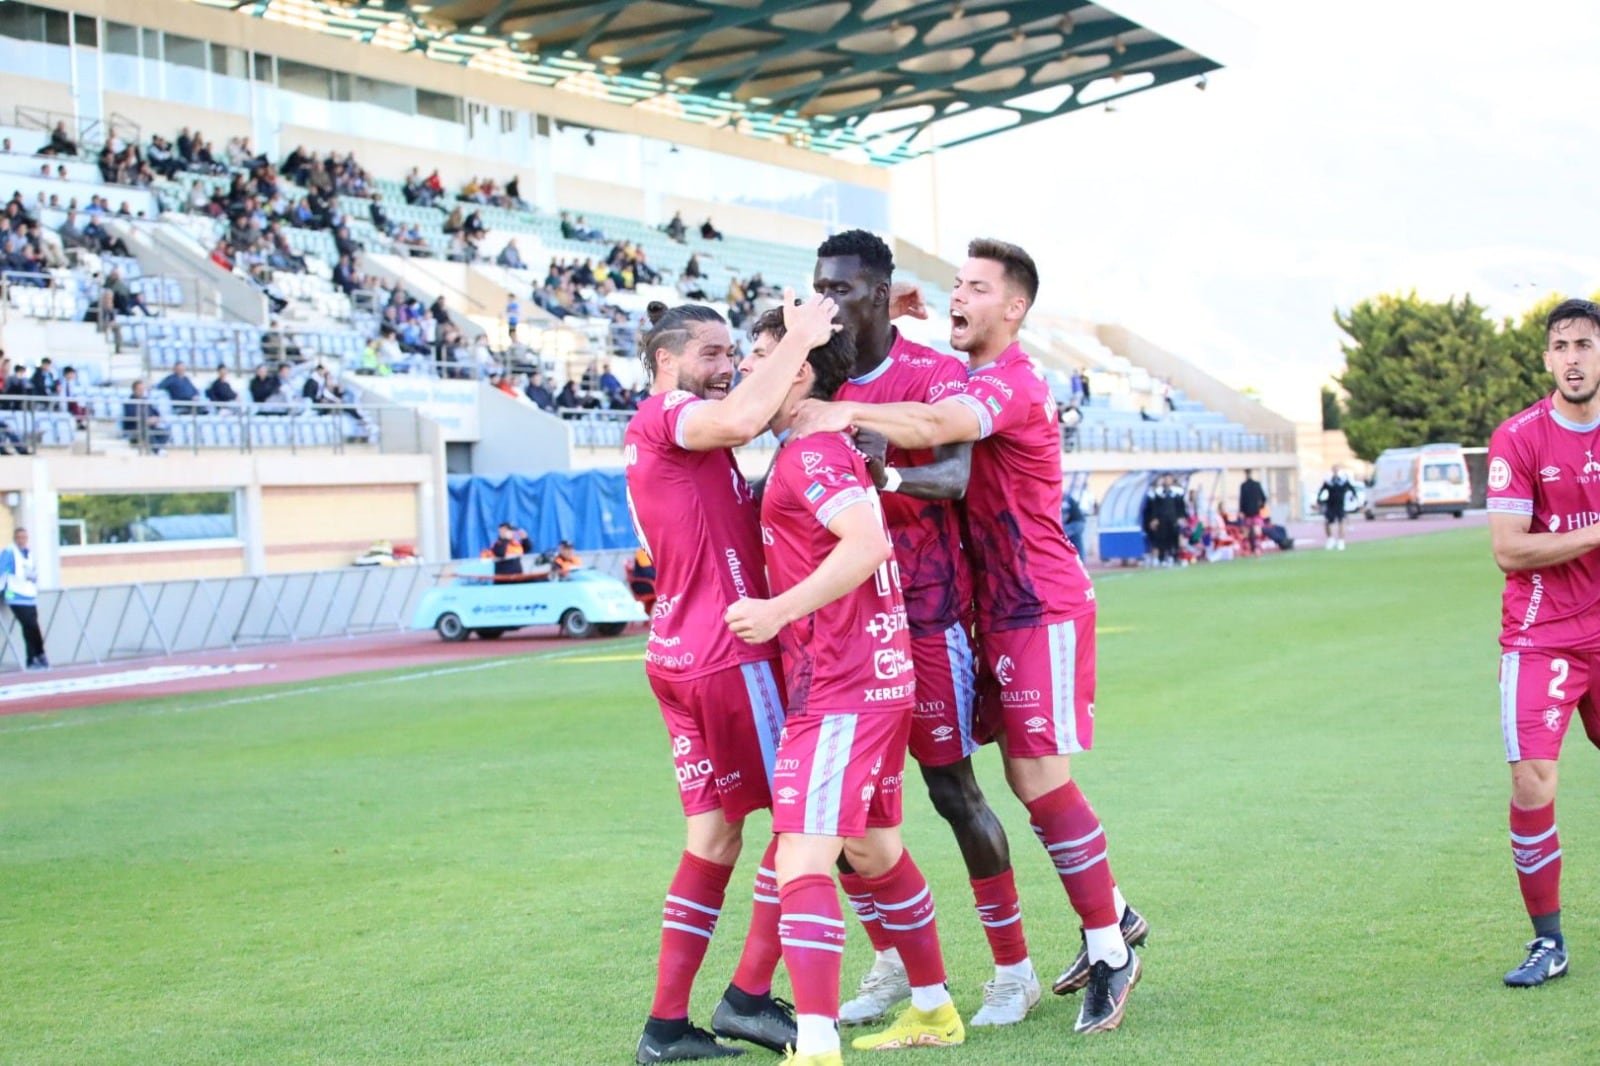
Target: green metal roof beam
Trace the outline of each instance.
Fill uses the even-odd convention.
[[[818,82],[764,95],[776,102],[804,96],[801,107],[833,85],[859,74],[875,72],[895,67],[906,59],[903,54],[896,53],[872,58],[870,62],[855,65],[853,72],[825,77]],[[1007,11],[1027,16],[1015,22],[973,33],[938,44],[939,51],[1002,40],[1009,37],[1023,24],[1037,21],[1039,9],[1059,8],[1059,0],[1035,0],[1031,3],[1019,4]],[[1032,60],[1033,56],[1011,63],[982,64],[980,55],[976,55],[955,72],[941,72],[937,74],[904,74],[914,85],[913,92],[923,91],[922,79],[958,81],[986,72],[1010,68]],[[1119,34],[1141,28],[1136,24],[1124,19],[1116,19],[1111,22],[1116,26],[1102,38],[1098,37],[1084,43],[1084,47],[1091,47],[1101,39],[1109,40]],[[1077,51],[1077,42],[1071,42],[1061,51],[1038,53],[1058,60]]]
[[[1070,83],[1084,84],[1120,73],[1127,73],[1131,68],[1180,51],[1181,47],[1169,41],[1161,40],[1131,47],[1121,56],[1117,56],[1106,66],[1042,84],[1034,84],[1025,79],[1010,88],[980,92],[967,92],[955,89],[955,83],[973,77],[971,72],[957,72],[949,76],[940,76],[905,96],[911,98],[922,92],[947,91],[957,92],[957,99],[933,106],[941,110],[950,103],[962,102],[972,109]],[[1043,52],[1019,62],[992,68],[998,70],[1019,69],[1030,71],[1070,57],[1072,53]],[[895,106],[895,101],[890,99],[832,112],[836,119],[841,120]],[[896,127],[876,132],[875,136],[884,136],[904,127]],[[918,106],[914,101],[899,106]]]
[[[526,15],[533,20],[518,29],[530,33],[543,44],[547,38],[564,30],[577,28],[598,15],[614,15],[631,5],[636,0],[599,0],[599,2],[576,2],[555,8],[542,8],[535,13],[531,11]],[[514,12],[501,18],[513,17],[522,18],[522,14]]]
[[[725,7],[717,10],[703,29],[702,37],[719,31],[743,27],[795,9],[814,6],[817,0],[776,0],[753,8]],[[662,75],[672,65],[677,62],[698,43],[698,38],[683,35],[668,55],[651,63],[651,69]],[[659,41],[614,53],[625,63],[648,54]],[[785,31],[771,26],[770,32],[781,34]],[[705,54],[696,54],[695,59],[702,58]],[[736,51],[748,50],[743,46]]]

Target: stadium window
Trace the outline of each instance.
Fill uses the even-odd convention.
[[[120,544],[238,539],[237,493],[230,491],[146,494],[97,493],[76,495],[64,494],[59,497],[59,517],[62,530],[72,529],[70,546],[63,536],[63,546],[86,547]]]
[[[104,51],[109,54],[139,56],[139,32],[137,28],[129,25],[107,21],[105,25]]]
[[[463,123],[462,100],[458,97],[422,89],[417,89],[417,113],[423,116],[459,124]]]
[[[68,17],[65,13],[46,9],[23,3],[0,3],[0,35],[24,41],[63,45],[68,44]]]
[[[212,73],[229,77],[243,79],[246,75],[247,64],[244,50],[213,43],[209,47]]]
[[[164,36],[164,60],[171,64],[205,71],[207,67],[207,45],[199,40],[169,33]]]
[[[75,15],[73,21],[74,42],[76,46],[92,48],[98,47],[98,22],[93,16]]]
[[[325,100],[333,99],[332,72],[324,68],[280,58],[277,65],[279,87],[285,91]]]
[[[147,60],[158,61],[162,60],[162,34],[157,30],[145,28],[141,30],[142,48],[142,57]]]
[[[269,84],[275,84],[273,57],[266,54],[254,53],[252,57],[253,61],[253,72],[254,80]]]
[[[370,104],[408,115],[416,113],[415,90],[410,86],[355,75],[350,88],[354,101]]]

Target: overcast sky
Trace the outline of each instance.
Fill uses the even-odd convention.
[[[1204,93],[1182,84],[1128,97],[1111,114],[1096,108],[949,151],[937,163],[943,253],[957,259],[974,226],[1024,243],[1041,263],[1044,303],[1058,310],[1125,324],[1189,358],[1235,386],[1256,385],[1270,405],[1294,417],[1315,417],[1317,386],[1343,367],[1332,312],[1370,294],[1414,288],[1436,299],[1469,292],[1500,314],[1516,313],[1549,291],[1590,294],[1600,286],[1600,4],[1592,0],[1526,0],[1519,4],[1406,0],[1207,0],[1196,16],[1193,0],[1106,0],[1113,7],[1225,60]]]

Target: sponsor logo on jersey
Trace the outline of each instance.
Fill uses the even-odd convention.
[[[725,558],[737,596],[741,598],[747,597],[748,593],[745,581],[742,563],[735,549],[728,547],[725,551]]]
[[[707,758],[694,762],[684,763],[676,767],[676,774],[681,790],[685,790],[692,785],[704,778],[712,776],[714,771],[711,761]]]
[[[813,482],[804,492],[805,498],[810,502],[814,503],[820,500],[825,494],[826,489],[818,482]]]
[[[670,617],[684,594],[680,594],[658,599],[652,610],[652,618],[657,621],[661,621]]]
[[[916,714],[925,717],[937,716],[947,710],[947,703],[943,700],[930,700],[928,701],[919,701],[916,708]]]
[[[1585,454],[1587,460],[1582,469],[1583,474],[1590,475],[1600,472],[1600,463],[1594,459],[1593,452],[1586,450]]]
[[[735,771],[729,774],[721,776],[715,778],[715,784],[718,789],[727,789],[739,783],[741,776],[739,771]]]
[[[680,757],[689,753],[692,747],[692,742],[688,737],[679,735],[672,738],[672,752],[675,757]]]
[[[1535,622],[1542,602],[1543,592],[1542,574],[1535,572],[1531,576],[1532,590],[1520,629],[1524,631],[1528,630]]]
[[[674,390],[666,395],[663,404],[664,411],[670,411],[683,404],[697,398],[691,393],[684,390]]]
[[[801,764],[799,758],[783,758],[776,760],[774,767],[774,773],[795,772],[799,771]]]
[[[874,673],[879,680],[893,680],[913,669],[910,657],[902,650],[894,648],[874,650]]]
[[[1487,484],[1491,490],[1500,491],[1508,487],[1511,481],[1511,471],[1508,463],[1502,457],[1495,457],[1491,462],[1488,469]]]
[[[1559,466],[1551,465],[1543,468],[1539,471],[1541,479],[1545,483],[1553,483],[1559,480],[1561,475],[1561,470]]]
[[[1024,724],[1029,733],[1042,733],[1051,724],[1049,719],[1039,716],[1035,716],[1026,720]]]
[[[906,628],[907,624],[906,614],[903,607],[898,607],[890,612],[877,612],[864,628],[865,632],[874,637],[881,643],[888,644],[897,633]]]
[[[914,686],[910,684],[889,687],[866,689],[863,693],[863,702],[889,702],[910,699],[914,691]]]
[[[1009,685],[1015,677],[1015,665],[1013,659],[1008,655],[1002,655],[996,663],[994,670],[997,681],[1003,686]]]
[[[773,530],[770,526],[764,524],[761,526],[762,542],[765,547],[773,547],[776,542],[775,534]]]
[[[868,784],[861,789],[861,801],[864,805],[870,803],[875,791],[875,786]]]
[[[1571,531],[1588,527],[1600,522],[1600,512],[1592,511],[1586,511],[1564,515],[1552,513],[1547,520],[1548,529],[1552,532],[1558,532],[1563,529]]]
[[[1559,707],[1553,706],[1546,709],[1543,716],[1544,723],[1547,729],[1552,732],[1558,732],[1561,724],[1561,711]]]
[[[1037,703],[1041,698],[1041,690],[1033,689],[1012,691],[1001,691],[1000,696],[1001,703],[1015,703],[1022,704]]]

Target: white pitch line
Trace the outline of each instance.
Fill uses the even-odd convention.
[[[32,723],[8,728],[0,725],[0,736],[105,723],[133,718],[180,714],[268,702],[305,695],[363,687],[408,682],[455,674],[476,672],[536,661],[561,659],[586,654],[586,649],[571,649],[526,656],[480,662],[462,666],[442,667],[382,678],[303,686],[203,703],[156,707],[117,715],[95,714],[79,718]],[[73,709],[91,711],[94,707]],[[50,712],[24,712],[29,714]]]

